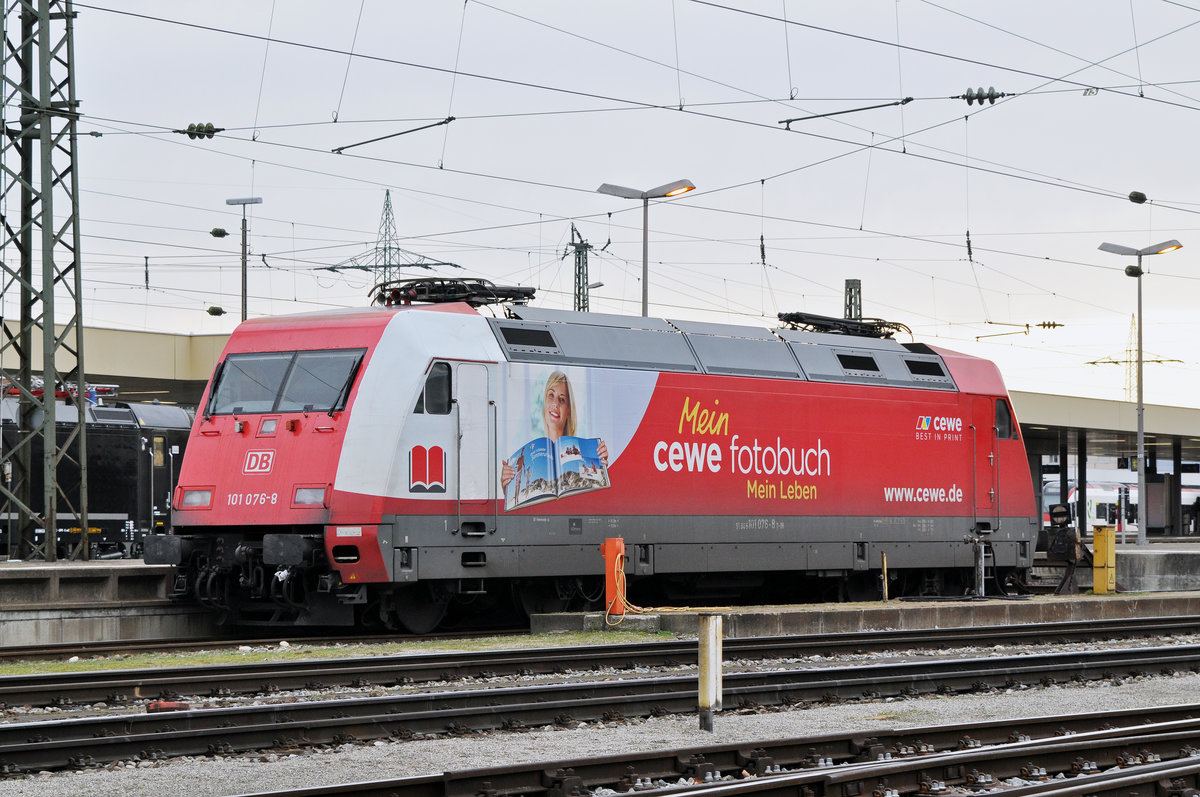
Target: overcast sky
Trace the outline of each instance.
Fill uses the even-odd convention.
[[[1104,240],[1136,247],[1178,237],[1184,249],[1144,260],[1145,350],[1146,364],[1147,402],[1195,406],[1200,370],[1200,158],[1200,3],[1155,0],[764,2],[628,1],[209,0],[203,3],[98,0],[77,4],[75,76],[83,113],[78,151],[86,324],[93,326],[189,332],[229,332],[238,321],[240,212],[226,198],[262,196],[250,210],[249,312],[253,316],[366,304],[372,274],[334,267],[372,254],[389,188],[400,247],[443,265],[431,272],[535,286],[538,306],[571,308],[574,260],[563,257],[573,222],[589,244],[592,310],[637,315],[641,296],[641,202],[597,194],[602,182],[645,189],[686,177],[698,190],[650,207],[651,315],[767,325],[783,310],[841,316],[845,279],[861,279],[864,315],[906,324],[917,340],[994,359],[1013,390],[1124,398],[1137,284],[1122,273],[1131,260],[1097,250]],[[169,131],[207,121],[226,131],[196,142]],[[970,86],[1004,93],[994,104],[970,105],[959,98]],[[1141,206],[1126,199],[1136,189],[1151,198]],[[229,311],[218,319],[204,313],[213,304]]]

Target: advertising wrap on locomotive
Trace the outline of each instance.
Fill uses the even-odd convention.
[[[247,320],[232,335],[198,410],[173,502],[173,534],[147,538],[145,561],[179,565],[176,596],[210,605],[232,622],[331,625],[376,621],[418,632],[436,627],[451,604],[512,593],[528,612],[597,603],[603,591],[602,541],[621,536],[630,552],[624,565],[631,594],[661,599],[878,595],[885,556],[891,594],[961,593],[972,589],[977,541],[985,540],[988,566],[1000,583],[1032,565],[1039,518],[1026,455],[1003,382],[993,363],[921,344],[841,332],[762,328],[538,309],[513,304],[498,318],[456,301]]]

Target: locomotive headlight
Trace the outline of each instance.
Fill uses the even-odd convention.
[[[211,506],[212,493],[212,489],[184,489],[182,495],[180,504],[181,508],[205,508]]]
[[[323,487],[301,487],[296,489],[294,505],[323,505],[325,492]]]

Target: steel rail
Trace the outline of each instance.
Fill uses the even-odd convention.
[[[1179,719],[1175,709],[1100,715],[1070,715],[993,723],[906,729],[881,738],[821,737],[694,748],[670,753],[645,753],[518,765],[287,791],[305,797],[329,794],[385,794],[394,797],[467,797],[511,795],[557,797],[601,789],[638,793],[640,797],[719,797],[821,795],[837,797],[874,793],[933,795],[952,787],[998,792],[1004,779],[1049,780],[1062,773],[1075,780],[1064,784],[1061,780],[1004,790],[1006,797],[1048,797],[1059,789],[1078,789],[1063,794],[1089,794],[1121,784],[1154,783],[1165,776],[1200,771],[1200,762],[1190,745],[1200,730],[1200,719]],[[1091,729],[1068,736],[1061,735],[1064,726],[1082,727]],[[1100,770],[1120,766],[1117,775]]]
[[[275,693],[279,691],[357,686],[386,686],[477,677],[586,671],[601,668],[630,669],[640,666],[670,667],[694,664],[697,653],[696,641],[670,641],[540,649],[411,654],[167,668],[105,670],[0,676],[0,704],[38,706],[103,702],[113,704],[180,697]],[[726,660],[803,658],[849,651],[894,650],[910,646],[922,650],[964,645],[976,647],[1010,642],[1043,643],[1129,636],[1172,635],[1200,630],[1200,617],[1081,622],[984,628],[957,628],[728,639],[722,645]]]
[[[408,738],[417,733],[453,733],[694,711],[697,697],[695,677],[660,677],[518,686],[157,713],[119,715],[0,724],[0,765],[16,770],[51,769],[97,761],[321,744],[384,738]],[[1024,655],[1011,658],[957,659],[820,669],[730,673],[724,677],[725,707],[793,704],[909,694],[966,692],[1025,684],[1111,678],[1125,674],[1200,668],[1200,645],[1123,650]]]
[[[846,650],[850,649],[879,650],[903,644],[915,644],[925,647],[953,645],[967,640],[974,644],[999,644],[1008,640],[1027,643],[1031,635],[1049,640],[1074,641],[1107,638],[1200,632],[1200,616],[1188,615],[1125,619],[1085,620],[1072,622],[900,630],[888,629],[820,634],[790,635],[798,644],[816,649]],[[209,638],[186,640],[131,640],[116,642],[79,642],[21,646],[0,646],[0,659],[54,659],[65,656],[101,656],[119,654],[234,648],[242,645],[275,647],[280,640],[277,636],[269,639]],[[380,644],[432,640],[470,639],[501,634],[528,634],[516,629],[494,629],[465,632],[451,632],[419,636],[392,634],[345,636],[288,636],[291,645],[350,643]],[[766,641],[780,637],[761,637]]]

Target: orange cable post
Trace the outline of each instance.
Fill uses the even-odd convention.
[[[623,574],[623,564],[625,552],[625,544],[623,538],[605,538],[601,551],[605,561],[605,607],[606,615],[618,615],[623,616],[625,612],[625,603],[619,579]]]

